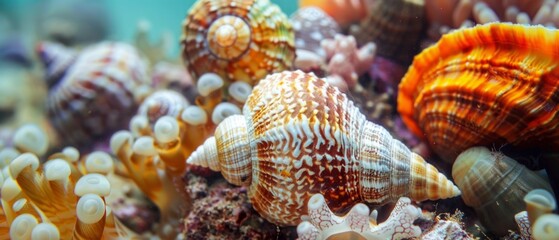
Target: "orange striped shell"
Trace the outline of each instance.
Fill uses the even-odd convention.
[[[244,81],[252,85],[269,73],[278,72],[292,67],[295,56],[294,39],[294,33],[288,19],[278,6],[267,0],[199,0],[193,6],[183,24],[183,33],[181,40],[183,58],[190,73],[196,78],[208,72],[213,72],[230,81]]]
[[[504,144],[512,144],[518,150],[527,149],[547,151],[559,144],[559,115],[559,81],[559,31],[553,30],[540,26],[531,26],[503,23],[491,23],[453,32],[442,37],[438,43],[426,49],[417,56],[399,86],[398,110],[407,126],[417,135],[425,138],[433,149],[437,153],[446,161],[452,162],[459,153],[472,146],[481,145],[500,147]]]

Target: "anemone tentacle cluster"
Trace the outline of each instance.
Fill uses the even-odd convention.
[[[48,156],[45,163],[41,164],[39,157],[46,152],[36,147],[46,144],[43,142],[33,141],[33,139],[45,139],[44,133],[36,131],[30,132],[26,127],[17,131],[24,131],[24,137],[32,141],[18,141],[14,148],[5,148],[0,151],[0,165],[1,199],[2,211],[0,215],[0,220],[3,224],[0,230],[0,239],[27,239],[41,237],[48,239],[102,239],[131,238],[137,235],[127,228],[115,217],[106,201],[111,192],[111,186],[107,177],[114,171],[112,158],[108,154],[101,152],[95,152],[88,155],[84,161],[78,163],[79,153],[74,147],[67,147],[62,151]]]

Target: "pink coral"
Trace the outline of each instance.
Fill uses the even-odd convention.
[[[324,39],[321,43],[326,55],[327,69],[328,77],[329,81],[336,82],[343,80],[347,86],[348,89],[352,89],[357,83],[358,77],[367,71],[372,63],[375,56],[376,49],[376,45],[371,42],[364,45],[360,48],[358,48],[355,38],[352,36],[346,36],[339,34],[333,39]]]
[[[326,239],[333,236],[339,237],[341,233],[345,236],[351,232],[350,235],[368,239],[399,239],[417,237],[421,234],[420,228],[412,224],[421,214],[420,209],[412,205],[410,199],[403,197],[399,199],[394,209],[386,221],[377,225],[375,217],[369,218],[369,208],[363,204],[357,204],[344,217],[336,216],[328,207],[324,198],[321,194],[315,194],[309,199],[308,206],[309,214],[308,219],[300,223],[297,228],[298,235],[300,240],[313,239]]]
[[[321,40],[334,38],[335,35],[341,32],[339,25],[332,18],[319,8],[315,7],[305,7],[297,10],[290,18],[295,34],[295,45],[297,49],[302,49],[316,53],[324,57],[324,51],[321,47]]]

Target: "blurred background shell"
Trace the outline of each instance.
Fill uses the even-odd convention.
[[[377,54],[392,60],[404,66],[409,65],[415,56],[420,50],[420,39],[425,28],[424,23],[424,11],[425,0],[376,0],[371,5],[370,12],[365,19],[361,21],[359,27],[351,29],[351,34],[355,36],[357,43],[361,46],[369,42],[374,42],[377,46]]]
[[[540,26],[531,26],[503,23],[492,23],[471,28],[457,30],[442,37],[440,41],[417,56],[399,86],[398,110],[407,126],[418,136],[424,138],[436,153],[448,162],[452,162],[458,154],[470,147],[479,145],[492,146],[512,145],[517,151],[538,149],[542,153],[555,150],[559,140],[559,117],[557,113],[559,109],[559,70],[556,66],[559,59],[559,32]]]
[[[252,85],[269,73],[276,72],[291,68],[295,57],[294,38],[294,33],[288,18],[277,5],[271,3],[267,0],[252,0],[248,1],[234,0],[218,1],[203,0],[195,2],[183,23],[183,33],[181,40],[183,58],[190,73],[196,78],[200,77],[203,73],[213,72],[230,81],[244,81]]]
[[[109,136],[116,130],[126,128],[130,119],[136,111],[138,106],[138,98],[137,93],[141,86],[149,85],[145,62],[131,45],[114,42],[103,42],[84,49],[77,58],[74,64],[70,66],[62,79],[48,91],[47,107],[49,118],[55,129],[67,143],[79,145],[90,142],[91,140]]]
[[[189,104],[185,97],[178,92],[172,90],[162,89],[152,93],[143,101],[139,107],[138,111],[138,115],[147,117],[149,123],[152,127],[158,119],[163,116],[167,116],[178,117],[182,112]]]
[[[376,0],[338,0],[334,1],[328,0],[299,0],[299,8],[302,8],[312,6],[317,7],[321,9],[327,14],[333,18],[342,28],[347,28],[350,24],[358,22],[366,16],[368,11],[369,5]]]
[[[472,147],[460,154],[454,163],[452,169],[452,175],[456,184],[462,192],[462,198],[466,204],[475,210],[482,224],[492,232],[500,236],[507,234],[508,230],[516,229],[516,224],[514,220],[514,215],[519,212],[525,210],[524,198],[526,194],[535,189],[545,189],[551,192],[551,188],[547,180],[536,173],[528,169],[514,160],[498,151],[491,151],[485,147]]]
[[[295,45],[297,49],[304,49],[318,54],[324,57],[326,54],[321,46],[321,41],[324,39],[334,39],[335,35],[341,32],[341,30],[337,22],[320,8],[310,6],[301,8],[291,15],[290,18],[295,34]]]

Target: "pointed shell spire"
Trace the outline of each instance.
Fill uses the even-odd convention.
[[[254,88],[243,109],[243,115],[232,115],[219,124],[214,137],[210,138],[187,159],[188,164],[207,166],[222,173],[227,180],[234,184],[249,186],[249,197],[254,207],[264,218],[278,225],[296,225],[301,221],[300,217],[306,213],[306,202],[315,193],[322,193],[333,212],[345,211],[360,201],[379,205],[395,201],[402,196],[409,196],[417,200],[448,198],[459,195],[460,191],[443,175],[400,142],[392,138],[384,128],[367,120],[344,94],[321,78],[298,71],[286,71],[269,75]]]
[[[250,157],[250,142],[248,138],[248,134],[245,119],[242,115],[234,115],[225,119],[216,129],[215,136],[207,139],[203,145],[199,146],[197,150],[192,154],[187,163],[206,166],[215,171],[220,171],[226,180],[233,184],[240,185],[250,185],[251,177],[252,173]],[[228,159],[235,159],[235,161],[228,161]]]
[[[61,44],[53,42],[42,42],[37,47],[37,51],[40,58],[45,68],[45,79],[48,87],[51,88],[63,78],[66,73],[68,68],[73,64],[78,54],[73,50],[64,46]]]

